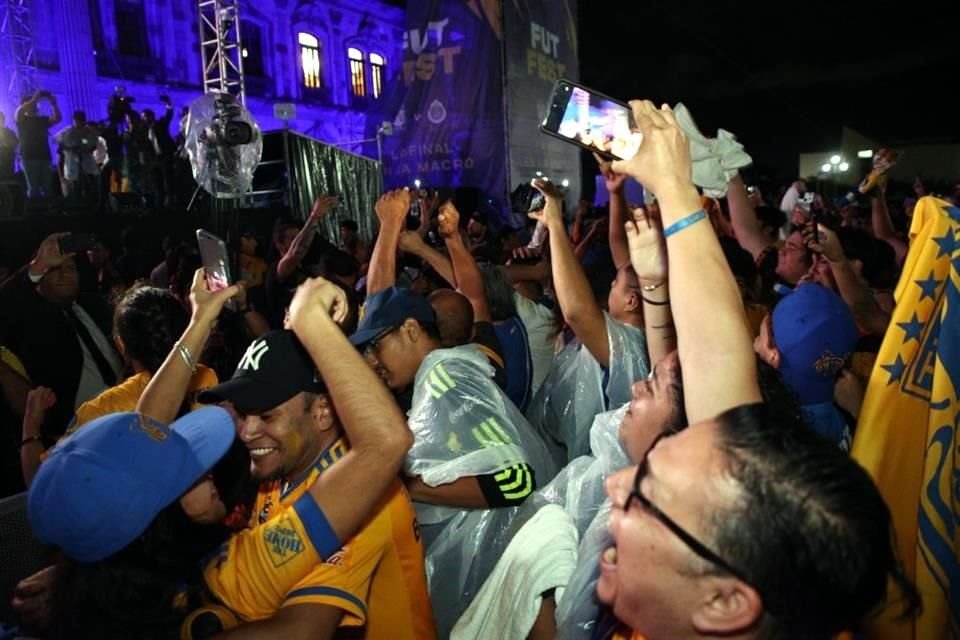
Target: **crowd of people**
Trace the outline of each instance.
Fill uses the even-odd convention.
[[[160,208],[184,204],[191,194],[176,187],[190,184],[186,177],[190,170],[184,147],[188,111],[185,106],[180,113],[178,133],[171,135],[170,130],[174,117],[174,107],[168,95],[161,95],[162,115],[150,108],[134,109],[135,98],[127,96],[123,87],[117,87],[108,102],[106,118],[101,121],[88,121],[88,114],[81,110],[73,111],[69,124],[58,127],[64,119],[55,96],[49,91],[41,90],[24,99],[12,117],[16,131],[6,126],[6,116],[0,112],[0,181],[21,182],[29,203],[28,211],[43,211],[55,207],[98,207],[101,211],[110,206],[108,195],[112,193],[132,194],[139,199],[141,206]],[[57,152],[51,155],[51,141]]]
[[[242,230],[235,250],[236,284],[210,290],[194,245],[168,239],[161,264],[133,266],[113,259],[101,242],[84,253],[64,252],[66,233],[45,238],[32,259],[0,283],[0,420],[5,428],[3,493],[28,490],[29,521],[37,539],[60,549],[55,564],[19,583],[14,601],[21,633],[50,638],[531,638],[678,639],[683,638],[830,639],[855,636],[866,618],[892,602],[907,619],[919,612],[920,598],[897,557],[890,512],[869,474],[849,457],[865,386],[893,311],[892,289],[909,248],[905,231],[913,203],[927,191],[919,179],[902,209],[886,189],[895,154],[879,153],[874,169],[850,196],[832,202],[794,181],[774,206],[734,172],[720,200],[702,195],[694,185],[689,141],[669,106],[631,102],[643,143],[633,159],[599,164],[611,202],[599,213],[583,202],[567,220],[559,186],[537,179],[528,229],[495,231],[486,216],[407,188],[386,192],[375,205],[380,228],[370,246],[345,219],[337,242],[318,233],[319,220],[342,205],[335,196],[320,196],[306,222],[277,221],[265,259],[254,230]],[[632,177],[656,198],[642,206],[628,202],[624,183]]]

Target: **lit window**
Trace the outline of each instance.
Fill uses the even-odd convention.
[[[353,94],[360,97],[366,96],[366,85],[364,57],[363,52],[358,49],[352,47],[348,49],[348,56],[350,64],[351,86]]]
[[[386,62],[385,58],[381,55],[376,53],[369,53],[369,60],[371,65],[372,87],[372,97],[379,98],[383,91],[383,85]]]
[[[314,89],[318,89],[322,87],[322,63],[320,42],[314,35],[301,31],[298,35],[298,42],[300,46],[300,52],[303,75],[303,83],[306,88]]]

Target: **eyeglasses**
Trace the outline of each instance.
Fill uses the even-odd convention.
[[[740,580],[753,586],[750,580],[740,571],[732,566],[679,525],[656,506],[640,492],[640,483],[647,474],[648,470],[648,458],[650,453],[659,441],[668,434],[662,433],[655,439],[639,464],[633,483],[633,488],[624,505],[624,512],[629,509],[631,502],[635,499],[654,517],[663,524],[695,553],[703,559],[717,566]]]
[[[376,356],[379,352],[382,341],[392,332],[400,327],[393,326],[386,329],[369,341],[364,349],[364,354],[374,356]]]

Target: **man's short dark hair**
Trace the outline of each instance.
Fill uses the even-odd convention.
[[[762,639],[827,638],[851,629],[886,600],[888,575],[904,595],[904,615],[912,615],[920,607],[919,594],[904,574],[896,555],[890,512],[868,473],[846,454],[801,421],[790,421],[786,414],[771,412],[765,404],[736,407],[718,416],[720,448],[726,459],[727,473],[739,486],[742,496],[734,503],[711,514],[713,546],[725,560],[741,570],[763,599],[764,614],[760,629]]]
[[[347,229],[355,233],[359,232],[358,231],[358,226],[357,222],[351,219],[345,219],[340,221],[339,225],[341,229]]]

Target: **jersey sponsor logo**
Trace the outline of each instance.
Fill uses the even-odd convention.
[[[269,346],[265,340],[258,340],[250,344],[239,363],[238,370],[258,370],[260,365],[260,361],[265,354],[269,351]]]
[[[305,550],[305,545],[297,531],[293,526],[288,517],[281,517],[276,524],[268,525],[264,535],[264,542],[269,556],[275,567],[280,567],[296,557]]]

